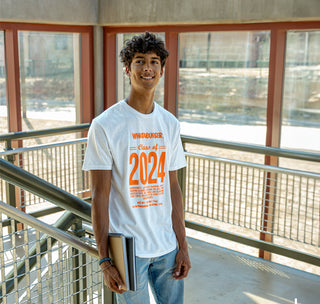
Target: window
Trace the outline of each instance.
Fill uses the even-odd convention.
[[[58,127],[80,123],[80,51],[79,47],[80,41],[80,34],[76,33],[56,33],[46,32],[18,31],[19,47],[20,80],[21,96],[21,104],[22,130],[51,128]]]
[[[118,74],[117,81],[117,88],[118,88],[117,92],[118,96],[117,97],[117,101],[121,100],[129,96],[130,88],[129,77],[126,75],[125,70],[119,56],[121,50],[126,41],[136,35],[140,35],[142,33],[125,33],[123,34],[117,34],[117,50],[116,54],[117,58],[117,70]],[[164,74],[160,80],[156,88],[155,92],[154,101],[163,106],[164,104]],[[154,33],[159,37],[165,41],[165,37],[164,33]]]
[[[267,96],[268,88],[268,74],[270,43],[270,33],[266,31],[241,31],[237,32],[226,31],[222,32],[211,32],[181,33],[179,39],[180,51],[179,74],[179,118],[181,122],[182,134],[205,137],[210,137],[215,139],[260,144],[265,146]]]
[[[320,31],[288,31],[287,35],[286,50],[285,75],[283,97],[282,123],[281,138],[281,147],[315,151],[320,151],[320,61],[320,55],[319,51],[320,39]]]

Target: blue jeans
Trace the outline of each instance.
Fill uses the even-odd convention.
[[[173,272],[176,266],[175,259],[177,253],[177,249],[167,254],[156,258],[142,258],[136,257],[137,283],[137,291],[127,291],[121,295],[116,293],[118,304],[150,304],[148,285],[148,281],[157,304],[183,304],[184,288],[184,284],[183,280],[175,280],[173,277]]]

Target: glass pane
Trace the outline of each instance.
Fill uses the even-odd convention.
[[[6,84],[5,66],[4,45],[4,32],[0,30],[0,134],[3,134],[8,132],[7,110]],[[5,146],[4,142],[0,142],[0,151],[2,151],[3,150]]]
[[[320,31],[289,31],[287,34],[285,75],[284,86],[282,120],[281,147],[306,150],[320,151],[320,56],[319,48],[320,42]]]
[[[240,32],[210,32],[184,33],[180,34],[179,101],[179,116],[182,134],[221,140],[259,144],[265,145],[266,127],[266,116],[268,81],[269,52],[270,48],[270,32],[242,31]]]
[[[124,68],[122,63],[121,63],[119,55],[122,48],[125,42],[133,37],[133,36],[143,34],[141,33],[125,33],[123,34],[117,34],[117,54],[118,58],[117,62],[118,76],[117,81],[118,92],[117,101],[119,101],[127,97],[128,97],[130,90],[130,86],[129,79],[125,72],[125,68]],[[156,88],[155,92],[154,101],[163,106],[164,104],[164,73]],[[154,33],[159,37],[165,41],[165,33]]]
[[[67,33],[58,33],[38,32],[20,31],[19,37],[20,74],[21,90],[22,130],[50,128],[72,125],[80,122],[80,95],[79,46],[79,34]]]

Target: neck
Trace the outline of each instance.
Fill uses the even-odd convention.
[[[148,94],[147,95],[145,91],[144,94],[140,94],[131,89],[129,96],[127,100],[127,104],[129,105],[139,112],[143,114],[149,114],[153,111],[154,105],[153,101],[154,95],[154,90]]]

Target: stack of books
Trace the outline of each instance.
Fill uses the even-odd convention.
[[[109,250],[110,256],[114,264],[118,270],[123,281],[124,285],[121,289],[135,291],[137,286],[136,279],[135,251],[135,244],[134,237],[130,236],[126,236],[120,233],[109,233]]]

